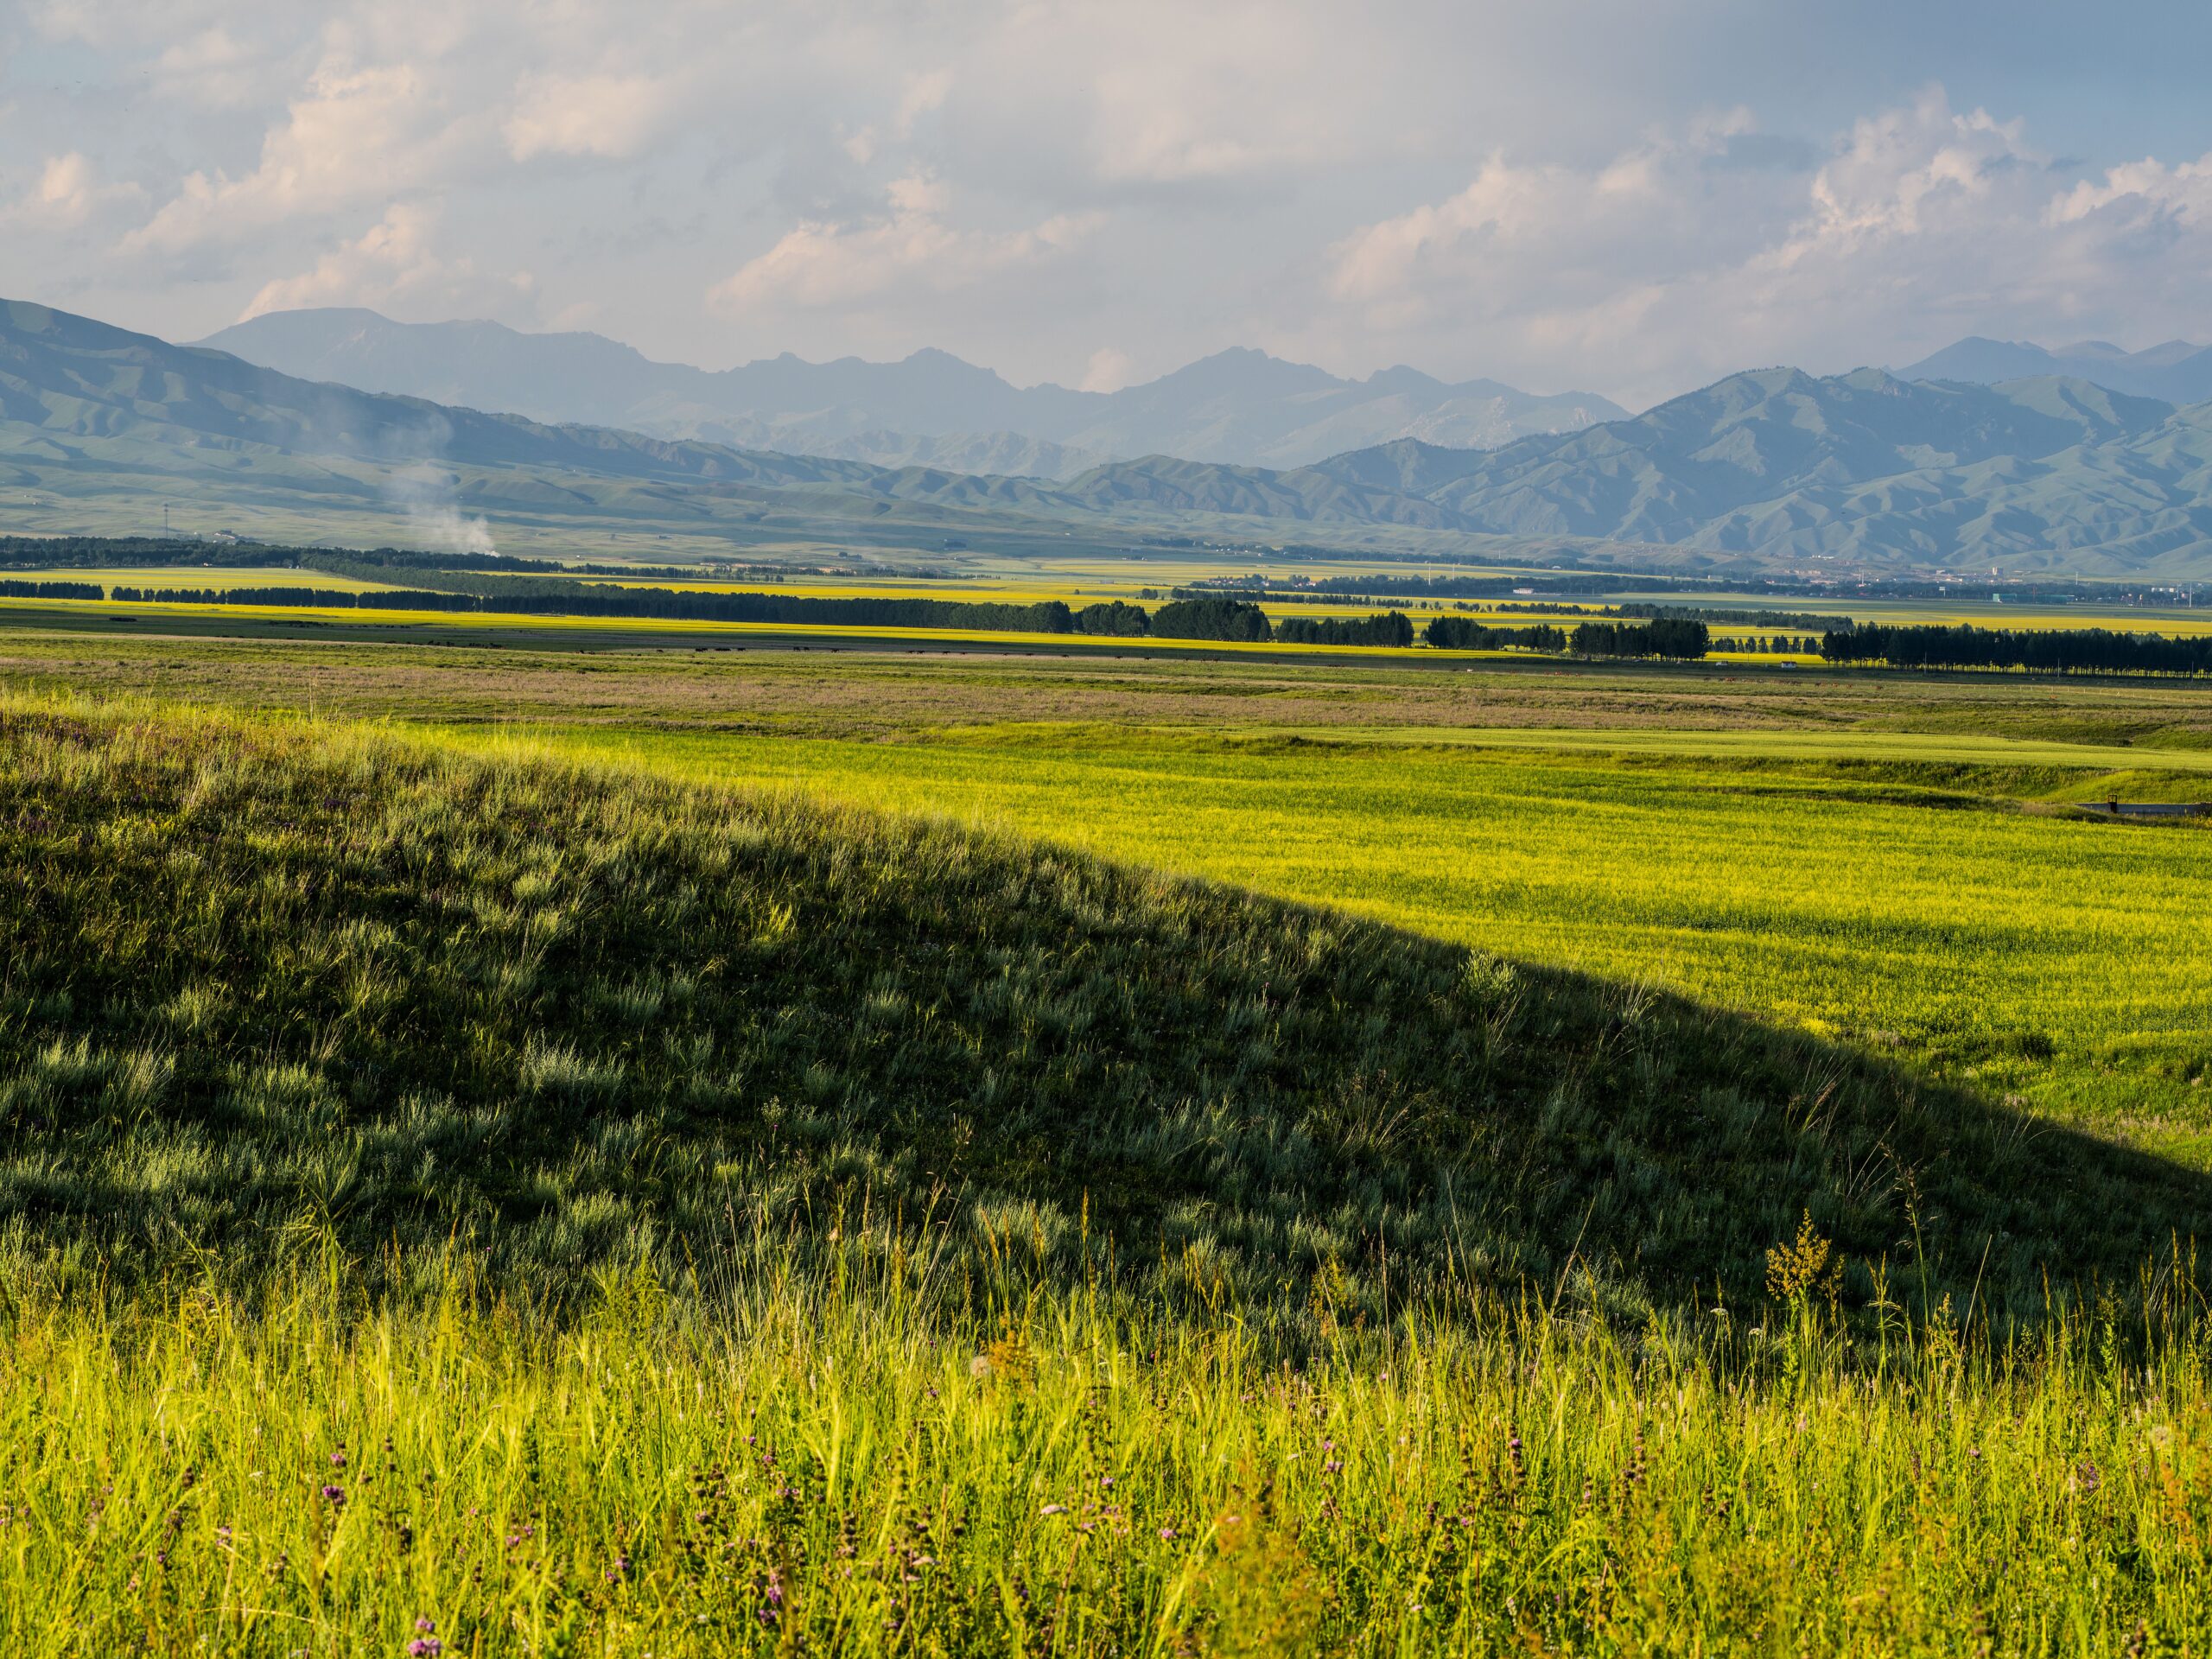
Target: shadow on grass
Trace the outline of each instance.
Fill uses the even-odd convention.
[[[75,1261],[128,1281],[193,1262],[251,1276],[307,1229],[362,1255],[467,1240],[496,1283],[557,1305],[606,1272],[646,1262],[678,1277],[719,1254],[867,1237],[895,1252],[927,1236],[943,1294],[976,1301],[1040,1282],[1100,1281],[1177,1306],[1306,1321],[1452,1305],[1465,1287],[1560,1289],[1624,1310],[1762,1297],[1767,1252],[1809,1216],[1854,1262],[1848,1296],[1863,1301],[1885,1262],[1895,1298],[2032,1320],[2058,1295],[2133,1294],[2212,1213],[2207,1177],[2008,1110],[1881,1058],[1658,992],[1516,964],[1332,913],[967,832],[556,766],[469,760],[315,727],[16,709],[0,716],[0,919],[12,946],[0,994],[0,1213],[21,1260]]]

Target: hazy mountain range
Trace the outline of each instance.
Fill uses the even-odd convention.
[[[208,349],[177,346],[34,304],[0,305],[0,506],[46,495],[68,504],[190,498],[305,516],[359,539],[389,535],[395,516],[429,534],[443,514],[556,532],[578,551],[620,529],[741,543],[763,525],[823,541],[992,537],[1033,549],[1042,537],[1187,531],[1277,541],[1370,543],[1387,530],[1443,550],[1473,535],[1518,538],[1586,557],[1706,569],[1986,570],[2212,576],[2212,404],[2183,409],[2058,376],[1985,385],[1910,381],[1877,369],[1821,378],[1784,368],[1736,375],[1632,418],[1478,451],[1402,440],[1281,470],[1157,457],[1102,465],[1062,482],[772,453],[467,410],[300,379]]]
[[[2103,341],[2088,341],[2051,350],[2031,343],[2000,341],[1976,336],[1964,339],[1925,359],[1896,372],[1901,378],[1996,384],[2022,378],[2059,376],[2085,379],[2117,391],[2184,404],[2212,399],[2212,348],[2178,340],[2133,353]]]
[[[1065,479],[1105,461],[1161,453],[1195,461],[1286,467],[1406,435],[1452,447],[1490,447],[1528,435],[1578,429],[1626,412],[1594,393],[1537,397],[1487,379],[1450,385],[1402,366],[1355,382],[1249,350],[1229,350],[1145,384],[1106,395],[1045,385],[1024,389],[941,351],[924,350],[898,362],[806,362],[789,354],[719,372],[650,360],[629,346],[590,333],[524,334],[486,321],[405,325],[363,309],[321,308],[269,313],[199,342],[295,376],[471,408],[826,457]]]

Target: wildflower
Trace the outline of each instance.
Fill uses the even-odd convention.
[[[1162,1541],[1172,1541],[1177,1535],[1176,1530],[1171,1527],[1163,1527],[1159,1529],[1159,1535]]]
[[[342,1470],[347,1466],[346,1457],[342,1448],[330,1455],[329,1463],[334,1469]]]
[[[413,1624],[418,1636],[409,1643],[405,1650],[411,1659],[434,1659],[443,1652],[443,1643],[436,1636],[435,1621],[426,1616],[418,1616]]]
[[[321,1497],[334,1509],[341,1509],[346,1502],[346,1495],[345,1489],[338,1484],[326,1484],[321,1489]]]

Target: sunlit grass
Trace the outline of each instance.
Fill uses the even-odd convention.
[[[2107,1655],[2193,1651],[2212,1615],[2212,1342],[2193,1310],[2165,1304],[2133,1329],[2080,1315],[2000,1347],[1947,1311],[1887,1310],[1878,1341],[1847,1351],[1814,1299],[1742,1308],[1635,1338],[1527,1300],[1488,1304],[1447,1330],[1410,1316],[1388,1332],[1343,1330],[1294,1364],[1230,1322],[1154,1319],[1086,1295],[1020,1297],[969,1321],[932,1317],[927,1250],[892,1260],[855,1248],[799,1271],[764,1238],[741,1236],[704,1300],[671,1300],[648,1278],[611,1279],[587,1315],[552,1325],[454,1268],[410,1300],[361,1305],[308,1229],[296,1265],[244,1295],[193,1285],[113,1308],[17,1284],[0,1310],[0,1638],[22,1659],[130,1653],[427,1655],[1595,1653]]]

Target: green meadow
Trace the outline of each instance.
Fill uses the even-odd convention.
[[[2095,822],[2078,804],[2212,793],[2196,688],[1780,672],[1390,669],[95,638],[48,629],[0,638],[0,1636],[10,1654],[463,1655],[2185,1654],[2212,1628],[2212,1339],[2195,1242],[2212,1212],[2212,965],[2200,922],[2206,827]]]
[[[1609,755],[1605,734],[1280,735],[1003,726],[883,742],[655,732],[542,732],[529,741],[671,775],[812,795],[1008,830],[1125,860],[1332,906],[1480,949],[1663,988],[1920,1058],[2047,1113],[2200,1160],[2212,1149],[2202,1081],[2212,1066],[2212,969],[2196,903],[2209,842],[2197,826],[2112,826],[2031,808],[2113,791],[2142,799],[2146,774],[2106,770],[2126,751],[1876,734],[1631,734]],[[2202,753],[2178,754],[2190,770],[2174,783],[2190,799]]]

